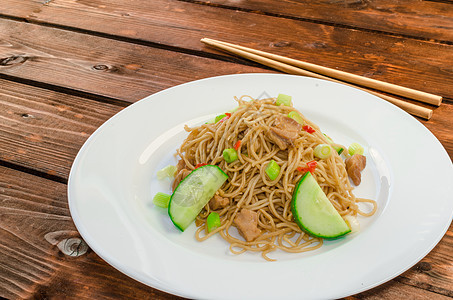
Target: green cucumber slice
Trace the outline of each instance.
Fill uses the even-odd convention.
[[[212,165],[205,165],[194,170],[179,183],[171,196],[168,208],[168,213],[172,221],[176,227],[183,231],[193,222],[204,206],[205,206],[227,179],[228,177],[218,166]]]
[[[351,231],[347,224],[336,210],[310,172],[306,172],[296,186],[292,199],[291,207],[295,221],[301,229],[309,233],[310,235],[327,239],[334,239],[343,236]]]

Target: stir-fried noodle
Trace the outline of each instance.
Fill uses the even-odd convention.
[[[322,239],[311,236],[300,229],[293,219],[291,208],[292,192],[304,173],[299,170],[306,167],[308,162],[316,160],[318,165],[312,174],[340,215],[355,215],[369,216],[375,213],[377,206],[374,200],[356,198],[352,192],[353,188],[350,183],[343,159],[335,151],[328,159],[319,159],[314,156],[314,147],[319,144],[329,142],[318,126],[307,119],[292,106],[275,105],[275,98],[260,100],[252,99],[248,96],[243,96],[237,100],[239,106],[230,116],[218,122],[185,129],[190,133],[177,152],[181,159],[180,166],[192,171],[199,164],[210,164],[217,165],[228,175],[228,179],[218,192],[218,195],[229,199],[229,206],[216,210],[221,218],[221,226],[208,234],[206,228],[206,218],[212,210],[208,204],[198,216],[196,222],[199,227],[195,236],[200,242],[218,233],[230,244],[230,250],[234,253],[242,253],[246,251],[260,251],[265,259],[271,260],[266,254],[277,249],[289,252],[302,252],[316,249],[322,246]],[[297,137],[284,151],[269,137],[268,132],[279,116],[286,116],[291,111],[297,111],[305,123],[315,130],[310,133],[302,129],[297,133]],[[262,234],[252,241],[247,242],[235,233],[233,219],[244,208],[256,212],[258,217],[258,227]],[[271,181],[264,171],[270,160],[275,160],[281,168],[278,178]],[[237,147],[238,159],[231,163],[226,163],[222,155],[223,149]],[[367,202],[372,204],[373,208],[370,212],[364,212],[359,209],[358,202]]]

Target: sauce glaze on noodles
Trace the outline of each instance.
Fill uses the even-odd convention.
[[[184,127],[190,134],[177,151],[177,155],[185,162],[187,169],[193,170],[197,164],[205,163],[219,166],[229,177],[227,181],[218,192],[220,196],[228,198],[231,203],[225,208],[217,210],[221,218],[221,227],[207,234],[206,219],[211,211],[208,203],[195,221],[199,227],[196,232],[196,240],[203,241],[218,232],[229,244],[231,252],[237,254],[247,251],[259,251],[265,259],[270,260],[268,253],[278,249],[288,252],[301,252],[313,250],[322,246],[322,238],[313,237],[302,231],[294,221],[291,210],[292,193],[297,183],[303,175],[297,168],[306,167],[306,163],[314,160],[318,163],[313,175],[330,201],[342,216],[351,215],[371,216],[377,210],[377,204],[374,200],[356,198],[352,192],[353,188],[350,183],[343,159],[335,152],[327,159],[317,159],[313,152],[315,145],[328,142],[318,126],[307,119],[293,107],[275,105],[275,98],[256,100],[244,95],[237,100],[239,107],[228,119],[212,124],[204,124],[195,128]],[[278,115],[287,115],[291,111],[297,111],[306,123],[317,131],[311,133],[301,130],[293,145],[282,151],[265,135]],[[233,221],[237,213],[244,208],[257,212],[258,216],[258,227],[263,234],[251,242],[246,242],[236,234],[232,234]],[[225,163],[222,153],[224,149],[233,148],[238,140],[242,140],[238,152],[238,160],[232,163]],[[272,158],[281,166],[281,172],[273,182],[266,176],[265,169]],[[366,213],[359,209],[358,202],[372,203],[373,209]]]

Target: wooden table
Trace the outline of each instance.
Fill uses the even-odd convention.
[[[260,0],[184,0],[1,0],[0,8],[0,296],[12,299],[25,298],[48,299],[76,298],[93,299],[118,298],[143,299],[172,299],[176,297],[136,282],[107,264],[83,243],[71,219],[67,201],[67,181],[72,162],[84,142],[102,123],[130,104],[158,91],[186,82],[217,75],[253,72],[276,72],[259,65],[219,52],[200,43],[201,38],[210,37],[295,58],[443,96],[444,101],[429,121],[419,119],[442,143],[449,155],[453,158],[453,3],[448,0],[405,1],[383,0],[368,1],[352,0],[283,1]],[[348,299],[453,299],[453,226],[449,230],[438,245],[420,262],[397,278],[378,287],[354,296]]]

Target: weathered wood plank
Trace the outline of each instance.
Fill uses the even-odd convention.
[[[93,299],[117,298],[140,299],[180,299],[141,284],[120,273],[104,262],[92,250],[81,247],[78,252],[73,248],[60,248],[72,238],[80,242],[80,238],[72,222],[67,205],[66,185],[0,166],[0,238],[2,242],[0,250],[0,297],[11,299],[27,298],[52,299],[70,298]],[[412,299],[444,299],[451,294],[451,281],[453,274],[448,261],[451,261],[451,247],[453,243],[453,225],[436,248],[417,265],[396,279],[372,290],[350,297],[350,299],[374,299],[404,297]],[[444,287],[443,292],[433,287]]]
[[[424,300],[428,299],[437,300],[451,300],[451,297],[440,294],[435,293],[411,286],[405,285],[400,285],[397,280],[393,280],[380,286],[365,292],[346,298],[346,300],[370,300],[393,299],[403,299]]]
[[[449,104],[442,104],[440,107],[435,109],[433,116],[429,121],[421,121],[433,134],[442,144],[445,149],[449,155],[451,160],[453,161],[453,105]]]
[[[243,1],[227,0],[196,0],[195,2],[243,10],[308,20],[312,21],[345,26],[352,28],[386,32],[398,35],[418,37],[423,39],[444,41],[449,43],[453,42],[453,12],[452,3],[411,0],[407,1],[381,0],[373,1],[351,0],[342,1],[336,0],[318,0],[314,1],[304,0],[294,1],[288,0],[278,1],[256,0]]]
[[[109,104],[21,84],[0,79],[0,159],[8,162],[66,179],[75,156],[87,138],[106,120],[121,110],[121,106]]]
[[[66,185],[0,166],[0,241],[0,296],[9,299],[103,299],[180,299],[148,287],[133,280],[116,270],[99,258],[92,250],[79,247],[79,252],[72,250],[69,245],[75,246],[82,241],[71,219],[67,203]]]
[[[102,123],[121,110],[121,106],[101,102],[17,83],[0,79],[0,160],[34,170],[67,179],[73,161],[77,153],[85,141]],[[435,110],[434,118],[427,122],[422,121],[436,136],[446,149],[453,160],[453,138],[452,125],[453,105],[445,104]]]
[[[200,4],[168,0],[142,1],[98,0],[88,1],[56,0],[42,4],[29,0],[6,0],[9,5],[8,14],[26,19],[32,22],[42,22],[91,31],[153,44],[175,47],[195,51],[218,52],[202,45],[199,40],[204,37],[215,38],[291,57],[377,79],[453,98],[453,70],[448,62],[453,61],[453,46],[427,41],[423,41],[313,23],[303,21],[206,6],[200,9]],[[21,8],[20,3],[27,3],[26,8]],[[9,31],[8,36],[15,36],[14,31]]]
[[[42,81],[46,83],[127,101],[133,102],[159,91],[179,84],[198,79],[219,75],[253,72],[270,72],[265,69],[242,65],[170,51],[117,41],[104,38],[26,23],[0,19],[0,75],[4,74],[31,80]]]

